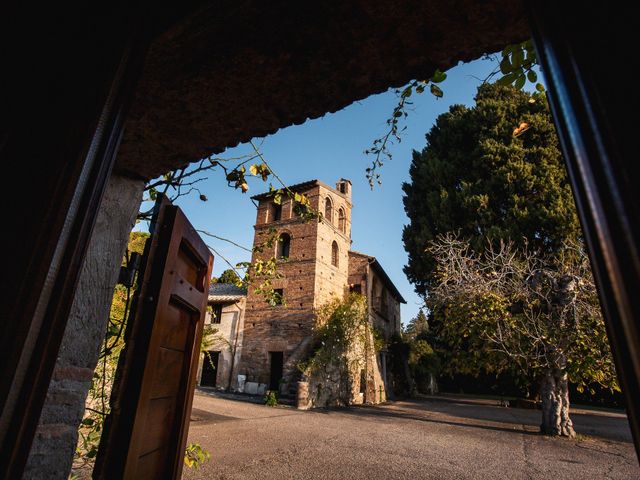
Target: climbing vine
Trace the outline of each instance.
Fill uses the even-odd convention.
[[[376,184],[382,185],[380,171],[386,161],[393,159],[392,146],[402,141],[402,134],[408,126],[402,124],[409,115],[409,107],[414,103],[410,100],[413,94],[421,94],[427,90],[438,99],[444,97],[444,91],[439,85],[447,79],[447,73],[437,70],[432,77],[426,80],[413,80],[403,87],[395,90],[397,102],[391,114],[386,121],[387,128],[383,135],[373,140],[372,145],[364,151],[365,155],[374,155],[370,166],[366,168],[366,177],[372,189]],[[545,86],[539,82],[537,70],[538,64],[536,52],[531,39],[523,42],[509,45],[502,50],[499,56],[486,54],[484,58],[495,61],[499,65],[481,82],[485,83],[495,80],[499,85],[512,86],[518,90],[522,90],[528,82],[534,85],[537,92],[545,92]]]
[[[352,292],[345,300],[334,299],[323,306],[316,311],[317,323],[310,355],[306,360],[298,364],[298,368],[310,382],[314,404],[319,406],[336,405],[347,405],[352,403],[362,381],[360,377],[361,372],[365,372],[364,382],[366,383],[371,370],[367,364],[384,345],[383,337],[369,322],[368,306],[366,296]]]
[[[127,286],[120,284],[115,286],[107,328],[99,356],[85,404],[85,413],[78,432],[78,441],[74,457],[72,473],[80,475],[85,472],[90,472],[93,467],[104,425],[104,420],[110,411],[109,400],[120,354],[125,346],[124,333],[131,305],[132,292],[135,287],[137,278],[133,277],[131,284]],[[135,254],[142,254],[148,234],[143,232],[131,232],[127,252],[122,263],[122,267],[127,267],[133,259]]]

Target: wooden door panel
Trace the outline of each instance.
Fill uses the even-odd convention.
[[[159,328],[157,333],[160,338],[161,345],[167,348],[184,351],[189,333],[188,329],[180,328],[180,326],[188,324],[191,320],[191,314],[190,312],[174,302],[170,302],[166,310],[162,312],[161,319],[158,326]]]
[[[150,394],[150,399],[161,398],[171,396],[175,397],[179,391],[182,371],[184,370],[185,352],[160,347],[157,364],[159,368],[156,369],[152,382],[152,386]]]
[[[201,271],[198,267],[198,260],[194,258],[194,254],[190,250],[187,244],[181,243],[178,253],[178,261],[176,264],[176,274],[182,277],[192,286],[202,292],[203,291],[202,278],[197,274]]]
[[[155,450],[146,455],[141,456],[137,463],[137,468],[136,475],[140,478],[165,478],[163,475],[166,469],[167,456],[167,452],[165,448],[161,449]]]
[[[95,478],[175,479],[181,476],[187,432],[208,294],[208,281],[210,277],[213,259],[205,245],[179,209],[166,203],[158,210],[158,220],[152,237],[135,317],[128,327],[126,347],[114,389],[117,393],[115,401],[112,397],[112,414],[105,427],[96,468],[99,473]]]
[[[170,396],[166,397],[161,397],[150,400],[146,418],[142,424],[146,435],[145,441],[140,443],[138,454],[139,458],[152,452],[168,445],[171,433],[171,429],[166,427],[173,423],[176,411],[176,396]]]

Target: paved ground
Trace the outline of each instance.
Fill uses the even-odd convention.
[[[189,437],[189,442],[198,442],[211,452],[213,459],[198,471],[185,470],[184,479],[432,479],[640,479],[640,471],[625,418],[623,414],[577,410],[572,417],[580,436],[577,440],[553,439],[536,434],[540,412],[496,406],[496,402],[465,399],[441,399],[397,402],[385,406],[302,412],[289,407],[272,408],[231,399],[196,393]]]

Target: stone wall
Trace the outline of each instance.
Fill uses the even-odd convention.
[[[369,322],[382,336],[386,344],[389,342],[394,334],[401,332],[401,319],[400,302],[392,293],[384,278],[371,266],[375,260],[374,258],[357,252],[350,252],[349,259],[349,285],[352,290],[359,285],[359,291],[366,295],[369,309]],[[370,398],[375,397],[377,403],[393,397],[392,381],[390,363],[391,359],[385,346],[372,360],[370,379],[366,395]]]
[[[379,360],[380,353],[375,341],[366,299],[363,299],[364,324],[357,320],[355,325],[350,321],[334,318],[328,322],[336,322],[341,325],[330,327],[327,331],[319,333],[317,348],[307,363],[307,367],[304,372],[305,381],[302,387],[305,391],[306,401],[302,402],[301,408],[342,406],[364,404],[378,404],[387,400],[385,382]],[[339,337],[334,336],[338,332],[343,332]]]
[[[237,389],[237,371],[240,358],[242,354],[242,348],[244,324],[244,316],[246,305],[246,298],[243,298],[234,303],[227,304],[223,306],[221,319],[219,324],[211,324],[211,313],[207,312],[205,325],[210,325],[218,330],[215,334],[205,338],[212,344],[208,350],[220,352],[216,375],[216,389]],[[202,353],[199,363],[197,377],[199,386],[201,378],[205,355]]]
[[[70,469],[78,437],[77,430],[84,413],[85,401],[104,337],[112,298],[121,262],[142,197],[143,183],[114,175],[108,183],[85,258],[61,347],[24,474],[25,479],[67,479]]]

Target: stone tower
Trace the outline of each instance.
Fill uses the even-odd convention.
[[[272,228],[276,230],[279,240],[273,248],[265,248],[262,253],[254,253],[252,260],[267,259],[274,255],[278,258],[277,269],[284,276],[273,281],[273,288],[283,296],[286,304],[273,306],[268,305],[263,296],[255,293],[255,285],[250,285],[247,296],[242,350],[239,357],[238,374],[247,375],[247,381],[265,384],[266,388],[287,391],[289,383],[296,380],[298,372],[296,366],[307,354],[315,322],[314,309],[335,297],[342,298],[348,289],[348,270],[351,222],[351,181],[341,178],[334,189],[316,179],[289,187],[294,192],[307,195],[313,209],[322,213],[320,220],[305,221],[294,212],[293,201],[283,196],[282,205],[275,205],[272,194],[267,193],[253,197],[258,203],[254,242],[254,246],[263,243]]]

